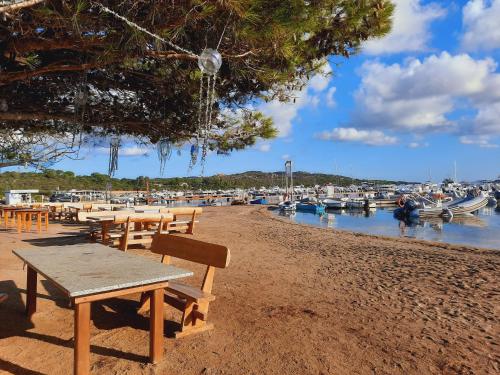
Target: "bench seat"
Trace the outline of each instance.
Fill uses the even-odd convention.
[[[210,302],[215,300],[215,296],[209,293],[203,291],[199,288],[193,287],[189,285],[177,282],[169,282],[168,286],[166,290],[181,297],[181,298],[188,299],[197,303],[206,301]]]

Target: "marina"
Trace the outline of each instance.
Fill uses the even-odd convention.
[[[394,209],[388,208],[379,208],[367,211],[361,210],[334,210],[328,209],[322,216],[306,212],[286,213],[275,211],[277,215],[287,218],[296,223],[310,225],[319,227],[351,231],[374,235],[397,237],[405,237],[447,243],[468,245],[470,246],[500,250],[500,207],[486,207],[481,209],[476,213],[468,217],[455,218],[451,221],[447,222],[439,218],[423,218],[415,222],[407,224],[394,218]]]

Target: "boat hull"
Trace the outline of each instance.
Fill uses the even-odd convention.
[[[321,205],[309,204],[304,204],[300,203],[296,205],[296,207],[297,211],[314,213],[316,214],[320,214],[325,212],[325,206]]]

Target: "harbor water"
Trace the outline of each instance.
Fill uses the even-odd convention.
[[[311,213],[301,212],[290,214],[282,213],[277,210],[277,214],[285,216],[296,223],[312,225],[327,228],[332,228],[377,235],[383,235],[397,237],[405,237],[478,247],[496,249],[500,250],[500,207],[486,207],[468,217],[453,218],[450,222],[446,222],[439,218],[420,220],[411,224],[407,224],[394,218],[393,214],[394,208],[378,208],[370,211],[358,210],[328,210],[324,215],[316,215]]]

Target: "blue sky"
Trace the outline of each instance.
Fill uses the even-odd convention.
[[[332,57],[324,69],[325,74],[314,77],[303,91],[297,93],[296,103],[264,103],[258,108],[273,118],[281,134],[276,139],[259,143],[251,149],[233,153],[229,156],[208,155],[204,175],[252,170],[273,171],[282,170],[285,158],[293,160],[295,170],[344,174],[360,178],[379,178],[413,180],[441,180],[452,175],[455,160],[459,179],[472,180],[500,176],[500,5],[500,0],[441,1],[397,0],[393,31],[382,39],[368,42],[360,54],[348,60]],[[159,163],[155,151],[141,149],[134,145],[125,145],[121,153],[116,177],[159,176]],[[64,160],[53,167],[83,174],[107,171],[108,155],[106,150],[98,149],[84,152],[82,161]],[[195,168],[188,174],[189,154],[187,147],[180,155],[174,154],[166,166],[164,176],[200,175],[200,168]]]

